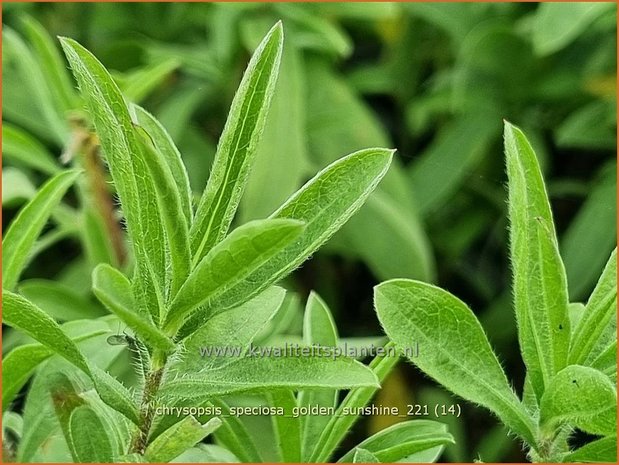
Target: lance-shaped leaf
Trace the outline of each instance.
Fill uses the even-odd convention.
[[[540,406],[540,421],[542,429],[551,431],[560,424],[568,424],[573,427],[577,427],[591,434],[616,435],[617,426],[616,421],[616,413],[617,397],[615,387],[606,375],[593,368],[575,365],[570,365],[558,373],[550,383],[542,398]]]
[[[584,310],[583,315],[575,329],[570,348],[569,360],[571,364],[582,364],[589,365],[597,357],[616,339],[617,323],[617,252],[615,248]]]
[[[400,461],[413,454],[454,442],[452,435],[448,433],[446,425],[438,422],[427,420],[414,420],[393,425],[377,433],[360,443],[358,447],[372,453],[382,463],[391,463]],[[355,455],[356,448],[343,456],[338,462],[351,462]]]
[[[464,303],[449,293],[435,286],[413,280],[390,280],[375,287],[375,304],[379,319],[387,335],[402,351],[415,342],[422,348],[418,355],[409,359],[423,371],[460,397],[485,406],[499,416],[506,425],[530,443],[534,443],[534,424],[510,386],[498,360],[491,348],[487,338],[477,318]]]
[[[2,285],[4,289],[13,290],[18,281],[20,275],[28,261],[31,250],[52,212],[68,189],[80,173],[75,171],[64,171],[51,178],[21,210],[11,223],[2,241]]]
[[[359,448],[355,448],[354,453],[352,459],[352,463],[380,463],[380,460],[374,454],[370,452],[365,449]]]
[[[51,349],[81,370],[91,378],[102,400],[131,420],[137,423],[137,411],[129,393],[121,384],[104,371],[93,365],[89,365],[83,354],[71,339],[67,336],[53,319],[40,309],[24,298],[9,291],[3,291],[3,323],[25,332],[34,339]]]
[[[60,171],[60,167],[46,148],[45,146],[27,132],[15,126],[3,121],[2,126],[2,155],[8,160],[13,160],[50,175],[56,174]]]
[[[323,347],[336,347],[338,343],[338,335],[336,326],[331,313],[325,302],[316,294],[316,293],[311,292],[307,300],[304,317],[303,334],[304,343],[308,345],[319,345]],[[307,460],[320,435],[331,418],[324,415],[308,415],[301,417],[303,445],[303,453]],[[336,390],[328,390],[322,389],[313,391],[303,391],[299,393],[298,402],[299,406],[305,406],[318,405],[326,407],[333,407],[337,405],[338,394]]]
[[[287,200],[285,204],[272,214],[269,218],[290,218],[305,222],[306,226],[303,234],[295,241],[268,260],[243,280],[208,304],[214,309],[235,306],[259,293],[268,286],[280,280],[302,263],[334,234],[362,205],[388,170],[394,151],[381,148],[360,150],[335,162],[320,172]]]
[[[90,52],[73,40],[62,37],[61,42],[91,116],[122,205],[137,264],[136,292],[141,296],[138,302],[158,322],[166,272],[166,241],[157,200],[157,194],[153,180],[148,174],[149,170],[145,155],[136,136],[126,104],[117,86],[105,68]]]
[[[80,463],[110,463],[114,462],[114,456],[111,442],[103,423],[92,408],[86,405],[82,405],[74,409],[70,416],[69,423],[69,433],[75,455],[76,461]]]
[[[535,395],[539,400],[552,376],[566,366],[569,347],[570,325],[568,310],[567,282],[564,266],[559,254],[552,215],[540,168],[533,149],[522,132],[517,128],[505,122],[505,146],[507,170],[509,182],[510,253],[512,258],[514,302],[518,324],[518,334],[522,354]]]
[[[109,310],[115,314],[129,327],[148,344],[155,348],[164,352],[169,352],[175,349],[175,343],[150,322],[143,319],[140,315],[136,313],[131,291],[131,283],[121,272],[107,264],[100,264],[93,272],[93,292],[98,298]]]
[[[236,229],[224,240],[215,246],[194,269],[170,306],[166,321],[166,327],[174,332],[193,310],[202,305],[217,298],[231,289],[235,289],[238,285],[273,256],[299,237],[304,228],[303,222],[289,219],[269,219],[250,222]],[[249,299],[239,295],[237,300],[244,302]],[[227,308],[220,306],[220,310]]]
[[[252,390],[265,391],[275,388],[299,389],[308,388],[330,388],[349,389],[353,387],[368,386],[379,387],[378,380],[372,371],[364,365],[350,358],[308,357],[283,356],[285,349],[281,348],[282,356],[273,352],[274,356],[249,356],[215,370],[206,370],[196,375],[182,377],[168,382],[160,392],[178,397],[199,398]],[[266,349],[278,350],[278,347]]]
[[[613,463],[617,463],[617,439],[616,435],[611,437],[605,437],[591,442],[569,454],[562,460],[567,463],[573,463],[577,462],[582,463],[602,463],[606,462]]]
[[[301,423],[293,415],[293,411],[297,406],[296,396],[292,390],[284,389],[275,389],[268,394],[269,406],[274,407],[283,408],[284,415],[273,415],[271,419],[275,436],[276,447],[280,458],[283,463],[297,463],[302,461],[302,444]]]
[[[283,44],[283,27],[279,21],[269,32],[258,47],[251,60],[233,100],[228,118],[221,137],[209,180],[196,213],[194,226],[191,231],[191,241],[194,261],[195,265],[205,256],[214,245],[225,237],[237,208],[248,178],[249,170],[265,125],[266,117],[273,93],[280,63]]]
[[[187,225],[190,226],[193,219],[192,200],[192,195],[187,171],[182,160],[181,155],[171,137],[160,122],[156,118],[138,105],[132,105],[131,107],[135,114],[138,124],[143,127],[150,137],[153,144],[157,150],[163,157],[177,186],[179,193],[180,201],[182,205],[181,209],[186,219]]]
[[[156,438],[147,448],[145,452],[145,457],[149,463],[164,463],[169,462],[216,430],[221,424],[220,418],[213,418],[202,426],[193,416],[188,416],[168,429]]]
[[[39,344],[27,344],[15,348],[4,357],[2,363],[2,401],[3,411],[9,407],[11,402],[30,377],[38,365],[53,355],[55,351],[47,346]],[[106,333],[102,330],[99,331],[91,332],[74,339],[74,343],[93,337]]]

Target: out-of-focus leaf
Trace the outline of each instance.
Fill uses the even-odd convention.
[[[24,165],[41,171],[47,174],[52,175],[57,174],[60,168],[54,158],[42,144],[28,133],[9,123],[3,121],[2,128],[2,154],[8,160],[13,160]]]
[[[536,52],[542,56],[557,52],[568,45],[582,34],[586,32],[589,27],[597,18],[613,9],[612,3],[601,2],[597,3],[560,2],[560,3],[541,3],[535,15],[533,34],[533,42]]]
[[[73,184],[79,174],[75,171],[65,171],[50,179],[20,211],[11,223],[2,241],[3,250],[2,259],[2,283],[4,289],[12,290],[17,283],[20,275],[29,260],[31,249],[46,223],[54,208],[58,204],[68,188]]]
[[[605,167],[595,181],[587,198],[563,235],[561,243],[561,250],[566,270],[568,281],[568,288],[571,300],[583,300],[596,281],[610,252],[616,244],[617,221],[616,223],[617,211],[616,164],[612,162],[609,166]]]
[[[91,318],[95,318],[103,314],[101,308],[90,302],[75,291],[67,286],[56,281],[37,279],[22,281],[18,287],[19,293],[25,297],[55,319],[61,321],[67,321]]]
[[[611,150],[615,147],[616,139],[615,133],[616,123],[616,103],[613,101],[596,101],[580,107],[569,115],[556,130],[556,141],[559,146],[568,148],[589,150],[594,149]]]
[[[131,102],[138,103],[142,101],[146,98],[166,80],[175,69],[179,67],[179,62],[173,58],[165,61],[155,63],[155,64],[140,68],[132,72],[124,77],[123,84],[121,88],[125,97]]]
[[[72,444],[77,456],[76,461],[83,463],[110,463],[114,461],[114,457],[111,444],[105,427],[93,409],[88,406],[84,405],[76,408],[71,414],[69,422],[70,434]]]
[[[36,189],[28,177],[21,170],[11,167],[3,167],[2,172],[2,203],[3,207],[10,208],[25,202],[32,198],[36,194]]]

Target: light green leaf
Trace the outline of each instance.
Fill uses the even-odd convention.
[[[219,305],[215,308],[220,311],[242,303],[253,297],[242,294],[236,290],[248,277],[299,236],[305,227],[302,222],[289,219],[270,219],[268,220],[257,220],[239,227],[213,248],[209,252],[192,272],[170,306],[165,325],[168,330],[176,331],[187,317],[199,306],[215,301],[223,294],[235,292],[235,299],[232,304],[227,306]]]
[[[144,320],[141,316],[134,311],[135,305],[133,301],[131,290],[131,283],[121,272],[106,264],[100,264],[93,272],[93,292],[97,297],[109,310],[115,314],[129,327],[150,346],[164,352],[169,352],[175,350],[175,343],[148,321]]]
[[[34,52],[43,72],[56,106],[61,114],[68,111],[73,110],[78,106],[76,94],[64,61],[52,38],[43,26],[33,18],[29,16],[23,16],[22,22],[26,36],[29,40]]]
[[[598,439],[583,446],[564,457],[564,462],[598,463],[608,462],[613,463],[617,463],[617,437],[615,436]]]
[[[617,370],[617,341],[615,340],[604,349],[598,356],[598,357],[591,361],[590,366],[599,370],[609,376],[612,380],[616,380]]]
[[[297,403],[295,395],[292,390],[287,390],[275,389],[268,394],[269,402],[270,406],[283,409],[284,415],[272,415],[271,419],[273,426],[275,437],[275,441],[281,462],[286,463],[298,463],[302,461],[302,446],[301,423],[298,418],[293,418],[293,409],[297,407]]]
[[[55,351],[47,346],[39,344],[26,344],[18,347],[9,352],[2,360],[2,401],[3,411],[9,407],[11,402],[28,380],[38,365],[53,355]],[[74,339],[75,343],[105,333],[105,331],[99,330],[100,331],[90,332]]]
[[[3,121],[2,126],[2,153],[6,160],[15,161],[50,175],[56,174],[60,171],[60,167],[46,148],[36,139],[28,133],[17,127]]]
[[[114,460],[111,443],[104,426],[102,422],[91,407],[84,405],[76,408],[71,414],[69,422],[70,436],[74,450],[77,456],[76,461],[83,463],[112,463]]]
[[[46,182],[32,199],[24,206],[13,220],[3,238],[2,245],[3,252],[2,257],[2,284],[4,289],[10,290],[14,289],[22,272],[28,261],[31,250],[52,212],[63,196],[79,175],[77,171],[64,171]]]
[[[282,207],[272,214],[269,218],[288,218],[306,222],[306,227],[300,238],[279,252],[255,270],[245,279],[210,303],[214,309],[238,305],[240,296],[244,299],[251,298],[273,283],[279,281],[303,262],[332,236],[361,206],[388,170],[393,154],[392,150],[377,148],[358,151],[335,162],[320,172],[302,188],[293,195]]]
[[[142,67],[125,76],[124,83],[122,90],[127,99],[133,102],[141,102],[167,79],[180,65],[179,61],[175,59],[170,59],[147,66]]]
[[[139,125],[135,130],[137,139],[141,142],[144,158],[155,187],[157,203],[167,243],[166,254],[169,258],[170,264],[169,278],[170,282],[168,293],[172,298],[190,273],[191,265],[191,256],[189,246],[189,227],[187,219],[183,216],[181,194],[166,159],[152,144],[150,138]]]
[[[593,21],[613,8],[612,3],[600,2],[559,2],[557,3],[541,3],[535,15],[533,34],[533,44],[537,54],[543,56],[559,51],[587,31]]]
[[[193,254],[193,263],[197,264],[209,252],[211,248],[225,237],[238,205],[246,183],[250,168],[265,122],[277,77],[283,44],[283,29],[280,21],[268,33],[254,54],[250,62],[233,101],[227,121],[221,137],[209,180],[195,215],[195,224],[191,231],[191,242]]]
[[[373,454],[365,449],[359,448],[355,448],[354,453],[352,459],[352,463],[380,463],[380,460]]]
[[[9,326],[23,331],[34,339],[56,352],[87,374],[91,373],[86,360],[73,341],[67,336],[53,319],[26,299],[7,290],[3,290],[3,310],[2,314],[3,322]]]
[[[76,291],[61,282],[41,279],[31,279],[20,282],[18,289],[20,294],[58,321],[67,321],[91,318],[95,318],[104,314],[103,309],[97,305],[93,304],[83,297]]]
[[[24,41],[15,31],[8,27],[4,27],[2,33],[3,53],[13,54],[22,89],[26,89],[25,91],[36,104],[40,117],[44,121],[48,134],[52,136],[57,143],[63,144],[68,134],[68,127],[65,123],[62,110],[56,107],[46,75],[39,64],[38,59]]]
[[[610,252],[616,246],[617,240],[617,186],[617,166],[615,162],[603,168],[601,173],[593,179],[590,193],[562,237],[560,245],[568,279],[568,289],[571,300],[584,300],[595,284],[602,270]]]
[[[278,287],[271,287],[248,302],[221,314],[216,315],[201,326],[184,341],[182,359],[171,368],[180,373],[198,372],[204,369],[212,369],[224,366],[245,355],[247,350],[254,339],[279,310],[285,295],[285,290]],[[205,348],[213,351],[209,354],[205,352]]]
[[[371,400],[378,390],[376,387],[359,387],[351,390],[340,404],[334,416],[330,419],[311,452],[309,462],[320,463],[328,461],[335,450],[351,429],[354,423],[358,420],[359,416],[345,414],[345,409],[351,409],[363,407]],[[390,342],[384,346],[386,355],[375,357],[370,364],[369,367],[381,383],[397,363],[400,357],[389,352],[394,349],[394,345]]]
[[[536,396],[539,400],[553,375],[566,366],[570,335],[570,323],[568,313],[567,283],[564,266],[558,251],[556,235],[548,198],[536,156],[523,132],[506,121],[505,126],[505,146],[507,170],[509,184],[510,254],[512,258],[514,303],[517,317],[519,341],[523,358]]]
[[[169,462],[216,430],[221,424],[220,418],[213,418],[202,426],[193,416],[189,416],[174,425],[156,438],[147,448],[144,455],[148,462],[157,462],[162,463]]]
[[[186,451],[180,455],[175,459],[170,462],[175,463],[237,463],[241,461],[235,455],[224,447],[214,444],[198,444],[197,446]]]
[[[163,395],[169,394],[178,397],[196,398],[207,397],[251,390],[268,390],[276,388],[301,389],[310,388],[332,388],[349,389],[353,387],[378,387],[378,380],[372,371],[364,365],[351,359],[340,357],[336,358],[322,357],[298,357],[286,354],[286,350],[282,348],[278,353],[276,347],[270,348],[272,356],[248,356],[215,370],[206,370],[196,375],[181,377],[168,382],[161,390]]]
[[[397,462],[413,454],[447,444],[453,443],[453,437],[448,433],[445,424],[429,420],[414,420],[395,424],[377,433],[360,443],[357,447],[370,451],[381,463],[390,463]],[[343,456],[338,462],[350,462],[355,454],[355,448]]]
[[[591,296],[588,301],[580,321],[574,332],[570,349],[569,360],[570,364],[581,364],[588,365],[610,344],[616,340],[617,324],[617,252],[615,248]]]
[[[13,208],[21,205],[33,197],[36,193],[36,188],[25,173],[18,169],[10,166],[5,166],[2,170],[2,204],[3,208]]]
[[[145,129],[158,152],[163,156],[166,162],[178,189],[181,203],[182,205],[181,210],[185,216],[187,225],[190,226],[193,220],[192,199],[192,194],[189,182],[188,174],[182,160],[181,155],[171,137],[161,123],[152,115],[142,108],[133,104],[130,108],[134,111],[138,124]]]
[[[126,104],[118,88],[105,68],[93,55],[75,41],[62,37],[61,42],[88,108],[96,130],[125,214],[127,226],[137,264],[135,290],[140,298],[136,300],[142,312],[151,314],[156,323],[159,319],[162,305],[163,282],[166,275],[166,261],[165,252],[166,240],[157,203],[157,195],[152,177],[146,175],[149,171],[144,153],[136,136]]]
[[[418,343],[423,349],[411,361],[423,371],[448,389],[464,399],[481,404],[497,414],[508,427],[530,443],[534,443],[534,424],[511,388],[500,364],[496,357],[478,320],[468,307],[454,296],[439,288],[425,283],[409,280],[390,280],[375,287],[375,305],[379,319],[386,333],[402,351],[413,343]]]
[[[137,425],[138,423],[138,412],[130,391],[108,373],[94,365],[90,365],[92,374],[91,378],[100,397],[107,405],[123,415]]]
[[[307,345],[319,345],[323,347],[336,347],[338,343],[338,332],[332,315],[326,304],[313,290],[308,297],[305,309],[303,329],[303,342]],[[331,418],[324,415],[308,415],[301,417],[303,448],[303,460],[307,460],[320,435]],[[307,406],[318,405],[326,407],[336,407],[338,398],[338,392],[334,390],[319,389],[321,390],[303,391],[299,393],[298,400],[299,406]]]
[[[216,398],[211,402],[222,409],[222,425],[215,433],[216,440],[237,456],[243,462],[250,462],[256,463],[264,461],[252,437],[243,421],[236,416],[230,414],[230,408],[222,399]]]
[[[558,425],[567,423],[571,426],[579,428],[591,434],[616,435],[617,426],[616,421],[616,413],[617,397],[615,387],[606,375],[592,368],[575,365],[570,365],[558,373],[551,381],[541,400],[540,409],[540,419],[541,427],[547,431],[553,431]]]

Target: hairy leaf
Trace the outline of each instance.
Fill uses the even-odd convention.
[[[281,415],[273,415],[271,419],[273,424],[277,449],[279,453],[279,457],[283,463],[299,463],[302,459],[302,446],[301,423],[298,418],[293,418],[293,410],[297,405],[296,397],[292,390],[287,390],[275,389],[269,393],[268,397],[270,406],[282,408],[285,414]]]
[[[175,349],[175,343],[164,334],[150,322],[145,320],[138,314],[134,311],[135,305],[133,301],[131,290],[131,285],[128,279],[119,271],[107,264],[100,264],[93,272],[93,292],[98,298],[109,310],[115,314],[140,337],[148,344],[155,348],[164,352],[169,352]]]
[[[225,237],[237,208],[247,180],[249,169],[264,127],[277,76],[283,45],[283,27],[279,21],[269,32],[258,47],[250,62],[233,101],[227,121],[221,137],[209,180],[195,215],[195,224],[191,231],[191,241],[195,265],[209,252],[211,248]]]
[[[567,455],[564,459],[564,462],[599,463],[604,462],[617,463],[617,437],[615,436],[598,439],[583,446]]]
[[[517,128],[505,122],[505,147],[509,190],[510,252],[512,259],[514,301],[518,326],[518,334],[522,355],[536,396],[539,400],[553,375],[566,366],[569,347],[570,327],[568,311],[567,281],[563,263],[559,254],[552,215],[538,162],[531,146],[522,132]]]
[[[377,378],[371,370],[359,362],[346,358],[280,356],[273,351],[274,356],[248,356],[218,369],[204,371],[199,374],[178,378],[167,383],[162,389],[162,393],[190,398],[208,397],[251,390],[269,390],[275,388],[299,389],[308,388],[335,388],[346,389],[362,386],[378,386]],[[269,348],[275,352],[278,348]],[[282,355],[286,353],[282,348]]]
[[[358,447],[366,450],[373,454],[382,463],[391,463],[400,461],[413,454],[439,446],[443,446],[453,442],[453,437],[448,433],[445,424],[428,420],[414,420],[396,424],[377,433],[360,443]],[[355,454],[355,448],[343,456],[338,462],[350,462]]]
[[[70,436],[73,448],[77,456],[76,461],[82,463],[112,463],[114,459],[111,443],[106,430],[102,422],[93,409],[86,405],[77,407],[72,413],[69,420]]]
[[[570,365],[561,371],[553,378],[541,400],[540,409],[540,421],[543,429],[551,430],[561,424],[566,423],[592,434],[616,435],[616,413],[617,397],[615,387],[606,375],[592,368],[575,365]]]
[[[572,338],[569,357],[569,363],[588,365],[610,344],[616,340],[617,324],[617,251],[615,248],[583,312],[583,316],[576,327]]]
[[[506,425],[530,443],[534,442],[534,427],[531,419],[510,386],[498,360],[491,348],[487,338],[478,320],[467,306],[454,296],[435,286],[411,280],[390,280],[375,287],[375,304],[378,316],[385,331],[402,351],[416,341],[423,348],[418,355],[409,359],[419,368],[451,391],[465,399],[481,404],[496,413]]]
[[[212,419],[202,426],[193,416],[189,416],[174,425],[156,438],[147,448],[144,455],[148,462],[159,463],[169,462],[216,430],[221,425],[221,421],[218,417]]]
[[[28,261],[31,250],[52,212],[67,190],[71,186],[78,176],[80,172],[72,171],[64,171],[49,180],[21,210],[11,223],[2,241],[2,285],[4,289],[13,290],[17,283],[20,275]]]
[[[257,269],[297,238],[305,228],[302,222],[288,219],[269,219],[250,222],[236,229],[224,240],[216,245],[194,269],[170,306],[165,326],[175,331],[189,314],[199,306],[218,299],[221,295],[234,289]],[[251,297],[236,293],[236,303],[241,304]],[[230,307],[218,306],[216,310],[220,311]]]

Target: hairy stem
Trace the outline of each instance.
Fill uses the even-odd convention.
[[[140,408],[139,421],[139,428],[132,441],[130,448],[130,452],[143,454],[148,443],[148,437],[155,418],[155,409],[154,400],[161,384],[164,369],[163,367],[150,371],[145,378],[144,389]]]

